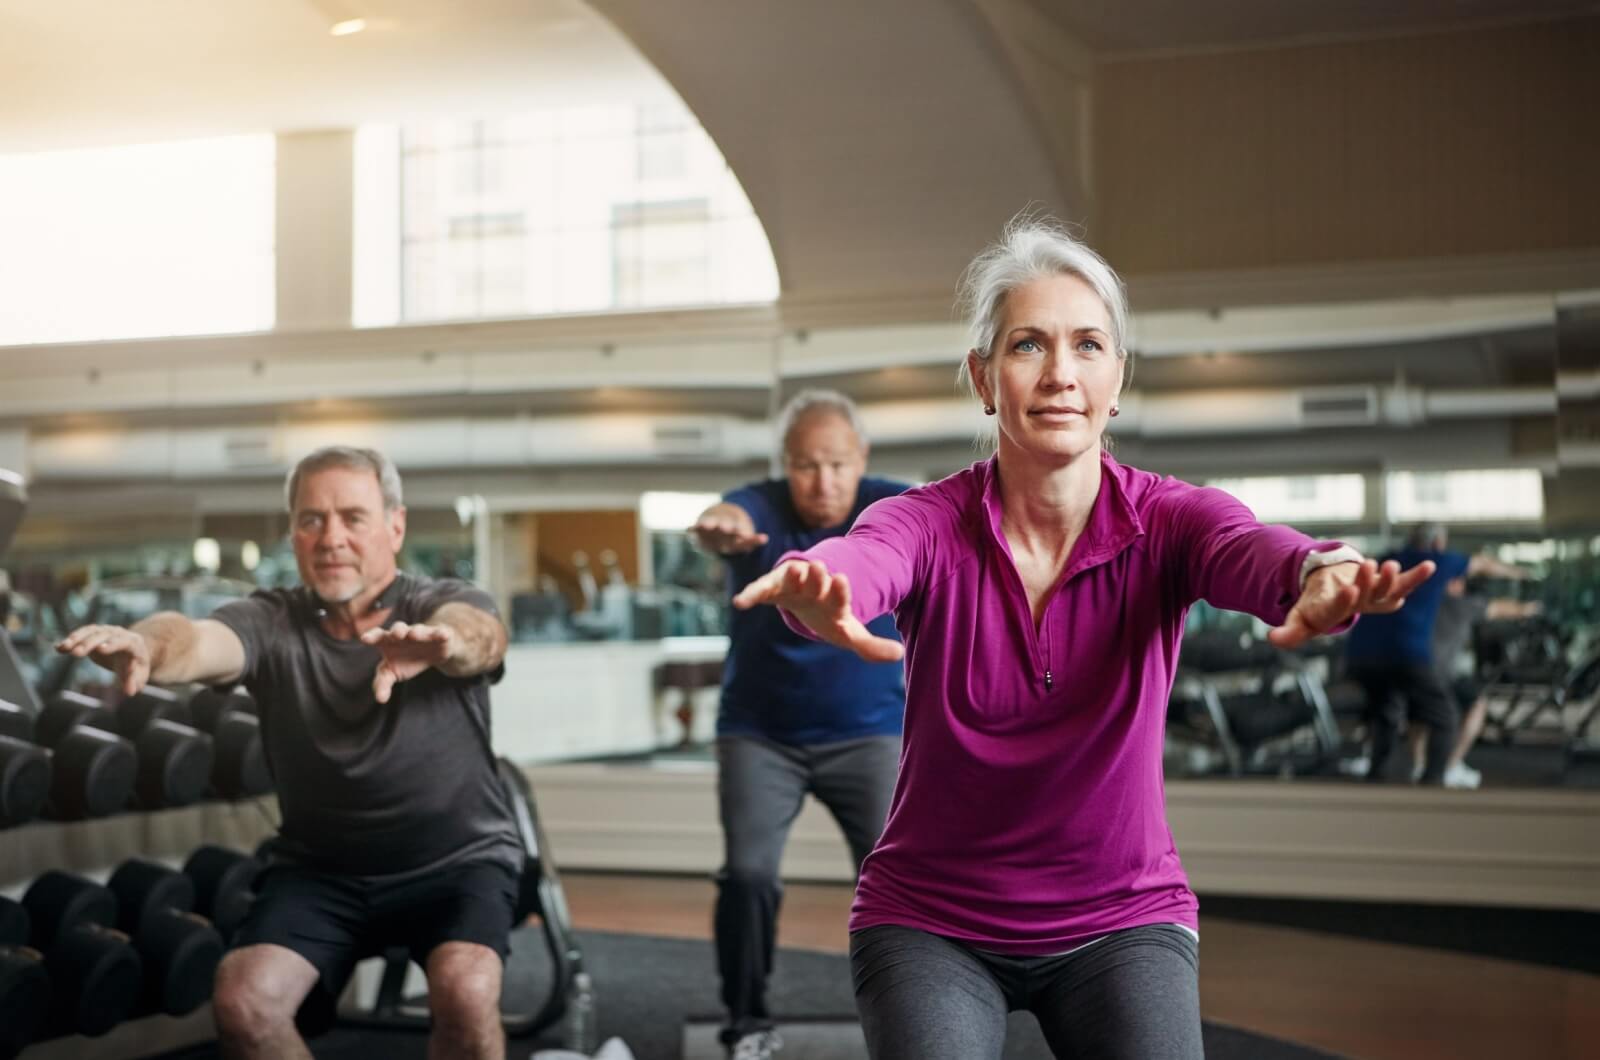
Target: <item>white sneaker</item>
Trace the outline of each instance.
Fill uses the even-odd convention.
[[[729,1046],[729,1060],[769,1060],[783,1045],[781,1038],[775,1030],[763,1030],[744,1035]]]
[[[1476,789],[1480,787],[1482,782],[1482,775],[1480,771],[1463,763],[1458,763],[1448,767],[1443,779],[1445,787],[1460,789]]]

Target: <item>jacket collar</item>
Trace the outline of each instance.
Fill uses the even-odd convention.
[[[1074,545],[1061,581],[1065,581],[1082,571],[1108,561],[1128,547],[1145,532],[1139,515],[1128,495],[1128,483],[1131,473],[1102,449],[1100,456],[1102,468],[1100,486],[1083,533]],[[982,513],[992,539],[1013,562],[1009,545],[1001,529],[1002,505],[999,489],[998,454],[982,463]]]

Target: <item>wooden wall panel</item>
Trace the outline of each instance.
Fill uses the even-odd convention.
[[[1110,61],[1100,67],[1095,106],[1095,211],[1090,236],[1125,273],[1160,273],[1543,252],[1600,247],[1600,18],[1454,33]]]
[[[533,576],[552,575],[575,607],[581,606],[581,598],[572,557],[577,550],[586,552],[597,582],[604,585],[605,573],[599,562],[599,554],[607,548],[615,551],[625,580],[630,584],[638,585],[640,565],[638,516],[635,510],[583,510],[579,511],[547,511],[536,513],[536,553]]]

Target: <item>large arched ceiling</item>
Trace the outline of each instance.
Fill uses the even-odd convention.
[[[614,22],[675,87],[731,162],[767,230],[782,280],[786,320],[803,323],[812,313],[832,321],[859,310],[881,320],[902,303],[909,315],[925,316],[930,306],[947,309],[959,270],[1011,215],[1033,203],[1070,218],[1081,218],[1086,204],[1069,194],[999,37],[976,5],[962,0],[809,0],[805,3],[699,0],[690,20],[681,6],[652,0],[590,0],[593,7]]]

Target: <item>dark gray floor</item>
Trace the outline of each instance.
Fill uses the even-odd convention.
[[[716,1018],[718,1008],[712,953],[709,943],[604,933],[580,933],[587,968],[593,976],[597,993],[599,1038],[621,1037],[639,1060],[682,1060],[686,1021]],[[847,961],[843,956],[785,949],[779,954],[772,986],[772,1004],[779,1017],[854,1019]],[[318,1060],[353,1060],[372,1057],[418,1060],[426,1056],[425,1038],[418,1032],[389,1032],[340,1028],[311,1043]],[[1210,1060],[1317,1060],[1329,1054],[1228,1027],[1208,1024],[1204,1027],[1206,1054]],[[1030,1015],[1014,1015],[1005,1060],[1037,1060],[1050,1057]],[[218,1055],[214,1042],[166,1055],[166,1060],[210,1060]],[[555,1047],[558,1042],[551,1038],[514,1041],[508,1055],[523,1060],[537,1047]],[[825,1060],[848,1060],[855,1054],[846,1051]],[[535,987],[536,970],[528,968],[529,987]],[[824,1060],[821,1054],[809,1054],[813,1060]]]

